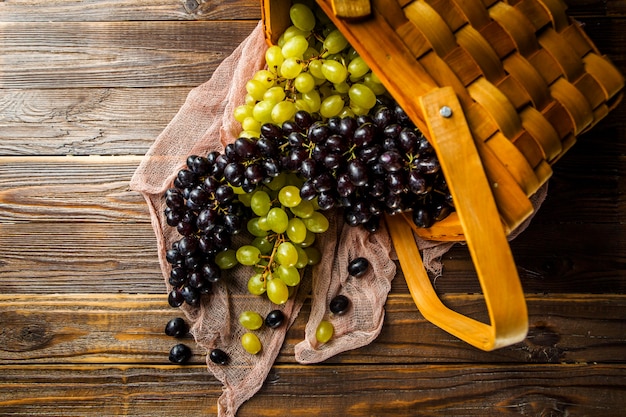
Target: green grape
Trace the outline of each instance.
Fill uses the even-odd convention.
[[[282,280],[287,286],[292,287],[298,285],[300,282],[300,274],[296,267],[292,266],[280,265],[277,269],[277,274],[280,280]]]
[[[385,93],[386,91],[385,87],[382,84],[376,75],[370,72],[363,79],[363,83],[369,87],[376,95],[381,95]]]
[[[354,80],[357,80],[365,76],[369,71],[369,67],[363,58],[358,56],[352,59],[348,65],[348,72],[350,73],[350,77]]]
[[[290,208],[291,212],[296,216],[302,218],[308,218],[314,213],[315,209],[312,202],[307,200],[302,200],[299,204],[295,206]]]
[[[264,94],[262,99],[268,101],[275,102],[273,103],[278,103],[284,100],[286,96],[284,88],[281,86],[275,86],[268,88]]]
[[[266,215],[261,217],[259,217],[258,220],[257,224],[259,229],[263,231],[268,232],[271,230],[271,226],[268,224]]]
[[[236,254],[235,250],[231,249],[227,249],[226,251],[219,252],[215,257],[215,262],[218,267],[223,270],[232,268],[238,264],[238,262],[236,258]]]
[[[322,233],[326,231],[329,226],[329,221],[321,212],[315,211],[312,216],[306,219],[303,219],[303,221],[308,230],[314,233]]]
[[[302,243],[299,244],[301,247],[306,248],[310,246],[315,242],[316,238],[316,234],[307,229],[307,233],[305,239]]]
[[[254,246],[257,247],[262,255],[268,255],[272,250],[274,246],[273,243],[268,240],[267,237],[257,237],[250,243]]]
[[[318,248],[317,248],[313,246],[310,246],[303,249],[306,253],[308,258],[308,265],[312,266],[318,264],[321,260],[321,253]]]
[[[368,110],[372,108],[376,103],[376,96],[369,87],[364,84],[357,83],[352,85],[349,90],[349,96],[351,101],[358,106],[364,108]]]
[[[306,113],[311,113],[310,107],[309,106],[304,100],[300,99],[296,99],[296,100],[294,103],[296,110],[297,111],[298,111],[302,110],[308,112]]]
[[[253,117],[251,115],[250,117],[246,117],[241,123],[243,130],[252,131],[260,131],[261,125],[262,124]]]
[[[246,94],[244,98],[244,101],[245,105],[248,105],[253,107],[256,104],[257,100],[249,94]]]
[[[273,86],[274,86],[276,81],[276,77],[275,74],[268,70],[263,69],[258,71],[254,74],[253,79],[259,81],[265,85],[268,89]]]
[[[278,197],[279,201],[283,206],[288,207],[294,207],[298,205],[302,200],[300,196],[300,190],[296,186],[292,185],[288,185],[279,190]]]
[[[260,259],[260,250],[256,247],[252,245],[243,245],[237,249],[236,253],[236,257],[238,262],[243,265],[252,266],[258,263]]]
[[[310,62],[309,62],[308,66],[308,70],[311,75],[318,79],[326,80],[325,79],[325,77],[322,71],[323,61],[323,60],[318,59]]]
[[[265,216],[269,211],[271,207],[271,199],[269,195],[264,190],[258,190],[254,192],[250,201],[250,206],[253,212],[258,216]]]
[[[280,75],[287,79],[294,79],[297,75],[301,73],[302,69],[302,65],[299,59],[292,57],[286,58],[280,67]]]
[[[276,69],[280,67],[284,61],[284,57],[282,54],[282,50],[278,45],[273,45],[266,50],[265,57],[268,68],[276,68]]]
[[[305,52],[309,47],[309,44],[307,40],[304,36],[296,35],[285,41],[285,42],[281,49],[282,55],[286,58],[290,58],[292,57],[302,59]]]
[[[274,304],[281,305],[286,303],[289,297],[289,290],[287,286],[284,281],[278,278],[274,278],[267,282],[266,291],[268,297]]]
[[[301,246],[296,246],[296,249],[298,253],[298,260],[294,266],[298,269],[301,269],[305,267],[309,264],[309,259],[307,253],[305,249],[300,247]]]
[[[359,115],[364,115],[368,114],[369,110],[369,109],[364,108],[357,105],[351,102],[349,108],[345,108],[346,112],[348,111],[348,110],[352,112],[352,114]]]
[[[239,321],[241,325],[245,328],[249,330],[256,330],[262,327],[264,320],[262,316],[258,313],[253,311],[242,311],[239,316]]]
[[[303,60],[309,60],[320,55],[319,51],[313,46],[309,46],[302,56]]]
[[[339,113],[338,117],[342,118],[351,117],[355,117],[355,114],[353,110],[349,107],[344,107],[340,113]]]
[[[286,183],[287,179],[287,175],[285,172],[281,172],[281,173],[272,179],[267,185],[268,188],[273,191],[276,191],[282,188]]]
[[[345,81],[339,84],[334,84],[333,87],[333,91],[340,94],[344,94],[348,93],[350,89],[350,85],[346,82]]]
[[[268,224],[272,231],[276,233],[283,233],[286,231],[288,224],[288,216],[284,209],[278,207],[274,207],[268,212],[267,217],[266,215]]]
[[[322,72],[325,78],[330,82],[334,84],[339,84],[345,81],[348,75],[348,71],[346,67],[341,63],[333,60],[325,59],[322,68]]]
[[[305,223],[299,218],[296,217],[289,219],[288,226],[286,232],[288,238],[293,242],[297,244],[304,242],[306,235],[307,229]]]
[[[251,277],[248,281],[247,286],[248,292],[253,295],[261,295],[266,292],[266,282],[261,273],[257,273]]]
[[[253,110],[253,117],[261,123],[271,123],[271,112],[275,104],[275,102],[262,100],[255,104]]]
[[[303,101],[307,103],[307,104],[311,110],[311,112],[315,112],[319,111],[321,103],[321,98],[319,94],[316,90],[312,90],[312,91],[306,93],[302,93],[301,97]]]
[[[340,113],[344,106],[344,101],[340,95],[331,95],[323,100],[320,106],[320,111],[319,109],[321,115],[326,118],[330,118],[336,116]]]
[[[247,82],[245,87],[248,94],[250,94],[254,99],[258,101],[263,99],[263,96],[267,89],[267,87],[261,82],[257,80],[252,79]]]
[[[315,88],[315,79],[310,73],[306,72],[302,72],[296,77],[294,81],[294,85],[297,91],[301,93],[307,93]]]
[[[336,54],[340,52],[345,49],[348,45],[348,41],[344,36],[338,29],[334,29],[328,34],[324,40],[323,45],[324,49],[330,54]]]
[[[256,237],[263,237],[268,235],[267,230],[262,229],[259,224],[259,217],[254,217],[256,218],[251,218],[247,223],[247,229],[249,233]]]
[[[292,119],[296,111],[295,104],[290,101],[281,101],[275,105],[271,112],[271,117],[273,122],[277,124],[282,125],[286,121]]]
[[[257,335],[253,333],[247,332],[241,336],[241,343],[243,348],[249,353],[253,355],[257,354],[261,351],[262,347],[261,341],[259,339]]]
[[[300,29],[294,25],[293,25],[291,26],[290,26],[285,30],[281,36],[282,40],[282,43],[280,39],[279,40],[279,45],[282,47],[286,41],[290,39],[295,36],[302,36],[306,38],[310,35],[310,31],[304,31]]]
[[[240,123],[241,123],[248,117],[252,117],[253,115],[253,106],[244,104],[239,106],[234,109],[233,114],[234,118]]]
[[[294,4],[290,9],[290,18],[294,26],[298,28],[303,31],[311,31],[314,29],[316,22],[315,16],[311,9],[307,6],[303,4]]]
[[[290,242],[283,242],[276,248],[276,259],[279,264],[286,266],[292,266],[296,264],[298,259],[298,254],[296,249],[294,245]]]
[[[247,193],[244,192],[242,193],[235,192],[238,194],[238,201],[242,203],[245,207],[250,207],[251,203],[251,199],[254,193],[253,192]],[[235,187],[232,188],[235,190]],[[238,187],[236,188],[240,188],[242,187]]]
[[[334,326],[328,321],[322,320],[319,324],[316,330],[316,338],[318,342],[323,343],[327,343],[332,337],[334,333]]]

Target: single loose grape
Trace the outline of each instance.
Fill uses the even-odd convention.
[[[262,348],[262,344],[257,335],[253,333],[247,332],[242,335],[241,339],[241,343],[244,349],[249,353],[255,355],[260,352]]]
[[[346,313],[349,308],[350,304],[350,300],[344,295],[340,295],[342,294],[336,296],[330,301],[329,306],[329,310],[334,314],[338,315],[342,315]]]
[[[289,290],[287,286],[284,281],[278,278],[273,278],[275,279],[268,280],[266,288],[267,296],[274,304],[281,305],[286,303],[289,297]]]
[[[237,249],[236,253],[236,257],[238,262],[243,265],[252,266],[258,263],[260,258],[260,251],[257,247],[250,245],[243,245]]]
[[[280,190],[278,196],[279,201],[283,206],[288,207],[296,207],[303,200],[300,196],[300,192],[299,188],[293,185],[287,185]]]
[[[224,270],[232,268],[238,264],[236,257],[236,251],[232,249],[228,249],[225,251],[219,252],[215,257],[215,262],[220,269]]]
[[[178,317],[173,319],[172,319],[166,324],[165,331],[166,335],[178,338],[182,337],[186,335],[188,331],[188,326],[183,318]]]
[[[169,355],[169,359],[172,363],[183,364],[189,361],[192,355],[191,351],[189,347],[183,344],[178,344],[171,348]]]
[[[349,262],[348,269],[348,273],[352,276],[357,278],[363,276],[367,271],[369,267],[369,262],[366,258],[362,257],[358,257]]]
[[[278,233],[284,233],[288,226],[288,221],[289,219],[287,213],[283,209],[278,207],[274,207],[268,212],[267,216],[267,222],[273,232]]]
[[[332,338],[334,331],[334,326],[328,321],[322,320],[319,324],[316,330],[316,338],[318,342],[322,343],[326,343]]]
[[[280,310],[273,310],[269,312],[265,319],[265,324],[269,327],[273,329],[277,328],[283,323],[285,318],[284,313]]]
[[[227,353],[220,349],[216,348],[217,349],[212,349],[209,354],[209,359],[214,363],[220,365],[224,365],[228,363],[229,358],[227,354]]]
[[[260,329],[264,322],[264,320],[261,315],[256,312],[252,311],[243,311],[239,316],[239,321],[241,325],[245,328],[249,330],[255,330]]]

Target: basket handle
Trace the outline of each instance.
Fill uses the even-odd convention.
[[[424,267],[410,227],[403,216],[388,216],[386,220],[400,264],[412,296],[418,308],[425,318],[444,330],[474,346],[487,351],[513,344],[523,340],[527,334],[528,324],[526,304],[516,267],[492,193],[460,104],[452,88],[445,87],[436,89],[420,98],[420,105],[429,129],[429,138],[437,154],[452,195],[470,253],[482,288],[490,322],[486,324],[459,313],[445,306],[436,293]]]

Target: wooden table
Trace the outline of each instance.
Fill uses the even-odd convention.
[[[206,371],[202,352],[196,352],[189,366],[170,365],[167,358],[173,340],[162,333],[166,320],[177,315],[167,304],[147,208],[140,194],[130,191],[127,183],[145,151],[181,106],[189,90],[208,79],[218,64],[249,34],[261,16],[258,0],[81,1],[0,1],[0,416],[214,416],[222,385]],[[372,345],[336,356],[319,365],[298,366],[293,357],[293,346],[302,339],[308,305],[288,334],[284,347],[262,390],[241,408],[239,416],[331,416],[490,415],[511,414],[541,416],[624,415],[626,383],[626,213],[624,198],[626,171],[626,104],[581,139],[556,167],[547,199],[529,229],[511,244],[528,302],[531,329],[525,342],[490,353],[475,350],[425,321],[413,305],[402,275],[394,279],[383,332]],[[626,0],[569,0],[571,13],[585,23],[590,36],[626,73]],[[459,246],[444,257],[445,273],[436,283],[446,302],[468,311],[481,311],[479,291],[466,250]]]

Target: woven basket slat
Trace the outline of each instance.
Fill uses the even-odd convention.
[[[466,21],[477,30],[481,30],[485,26],[491,23],[489,16],[489,14],[483,4],[480,0],[453,0],[456,6],[464,16]]]
[[[558,134],[554,128],[538,110],[528,105],[520,114],[523,127],[540,147],[543,152],[543,159],[550,162],[562,152],[562,144]]]
[[[514,77],[508,75],[494,85],[502,92],[516,109],[520,110],[527,107],[531,103],[531,99],[529,94],[524,88]]]
[[[520,54],[512,54],[504,60],[503,65],[506,71],[525,89],[531,100],[532,105],[540,111],[550,104],[551,100],[547,83],[530,62]]]
[[[538,166],[544,160],[544,152],[542,148],[538,142],[528,132],[524,130],[520,130],[519,135],[512,139],[511,140],[513,143],[523,154],[527,160],[530,165],[534,167]]]
[[[613,98],[618,96],[618,92],[622,89],[623,85],[620,82],[620,75],[616,68],[604,59],[602,59],[599,55],[589,53],[583,59],[586,71],[595,78],[597,82],[601,85],[605,93],[606,99],[610,106],[610,108],[614,107],[617,103]]]
[[[415,1],[404,8],[404,12],[407,18],[415,24],[429,42],[432,48],[438,55],[443,57],[457,47],[456,39],[454,34],[440,15],[430,5],[425,2],[419,1]]]
[[[525,56],[528,56],[540,49],[535,34],[535,29],[530,21],[517,9],[505,3],[500,2],[492,6],[489,10],[489,17],[499,24],[503,30],[511,39],[517,52]],[[492,44],[497,42],[502,35],[488,38]],[[506,55],[500,55],[502,58]]]
[[[574,80],[580,77],[584,71],[584,66],[574,50],[570,47],[565,38],[559,35],[555,30],[549,28],[542,32],[538,39],[541,45],[552,57],[558,65],[560,70],[565,78],[569,80]]]
[[[453,0],[437,0],[430,2],[430,6],[437,12],[446,23],[452,32],[457,32],[456,31],[467,23],[467,19],[457,7]]]
[[[592,123],[593,119],[593,114],[589,103],[581,92],[573,86],[570,82],[563,78],[561,78],[551,85],[550,89],[553,97],[562,104],[570,117],[574,126],[574,134],[577,135]]]
[[[471,26],[468,25],[456,32],[456,38],[460,47],[464,48],[482,70],[483,76],[492,83],[496,83],[506,75],[500,58],[481,34]]]
[[[528,19],[535,28],[536,32],[542,28],[552,23],[551,17],[548,9],[540,2],[536,0],[522,0],[520,1],[509,1],[508,3],[512,5],[528,18]]]
[[[499,129],[507,138],[511,139],[518,135],[521,129],[521,121],[515,108],[502,92],[485,78],[480,78],[467,87],[470,96],[478,103],[484,107],[487,113],[495,122]]]

